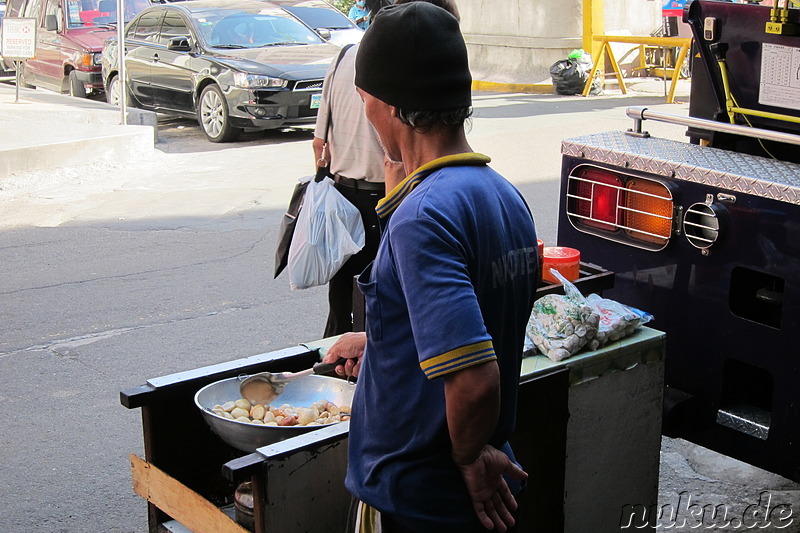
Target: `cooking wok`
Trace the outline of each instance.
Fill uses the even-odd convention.
[[[241,376],[212,383],[200,389],[195,395],[195,403],[211,428],[224,442],[242,451],[253,452],[260,447],[287,439],[326,426],[269,426],[252,424],[229,419],[218,415],[212,411],[213,406],[240,399],[239,383],[248,376]],[[317,375],[310,375],[293,382],[287,383],[282,393],[272,402],[273,406],[288,404],[297,407],[310,407],[315,401],[326,400],[340,406],[351,405],[356,384],[349,383],[342,379]]]

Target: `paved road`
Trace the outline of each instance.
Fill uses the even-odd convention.
[[[146,505],[131,490],[128,453],[142,454],[140,414],[119,405],[118,392],[156,376],[294,345],[320,337],[326,309],[324,288],[290,292],[285,276],[273,281],[271,274],[277,228],[295,179],[312,170],[310,131],[248,133],[238,142],[225,145],[208,144],[193,121],[162,119],[159,123],[159,142],[154,156],[135,165],[97,165],[14,176],[0,182],[0,251],[0,372],[4,377],[0,397],[2,468],[0,475],[0,531],[146,532]],[[588,132],[630,127],[623,110],[629,105],[649,105],[679,114],[686,113],[686,105],[666,105],[659,96],[581,98],[475,93],[476,114],[469,137],[474,149],[493,156],[493,166],[518,186],[532,206],[540,234],[549,243],[555,242],[560,139]],[[667,496],[676,495],[695,464],[709,464],[668,443],[667,452],[676,454],[676,472]],[[652,130],[680,139],[682,132],[653,124]]]

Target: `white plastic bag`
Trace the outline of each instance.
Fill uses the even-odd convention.
[[[595,308],[588,304],[576,286],[565,279],[555,270],[551,268],[551,273],[562,282],[566,295],[548,294],[538,299],[534,304],[526,330],[527,335],[540,352],[552,360],[557,362],[573,355],[586,346],[593,350],[592,343],[597,333],[600,317]]]
[[[644,324],[652,320],[653,316],[648,313],[612,300],[603,298],[596,294],[590,294],[585,300],[599,312],[600,321],[596,338],[600,347],[604,346],[607,342],[619,340],[632,334]]]
[[[348,258],[363,248],[365,240],[365,232],[359,211],[335,189],[333,180],[327,176],[321,181],[311,180],[306,190],[304,203],[299,215],[290,247],[287,268],[291,289],[302,289],[325,284],[330,280]]]

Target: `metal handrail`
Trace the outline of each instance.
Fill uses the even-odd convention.
[[[642,121],[651,120],[723,133],[727,133],[796,145],[800,145],[800,135],[792,134],[733,124],[724,123],[695,117],[687,117],[652,111],[642,106],[631,106],[626,111],[627,117],[634,119],[634,127],[628,133],[634,136],[648,136],[647,132],[642,132]]]

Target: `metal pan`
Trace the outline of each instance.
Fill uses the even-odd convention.
[[[284,440],[326,426],[267,426],[251,424],[221,417],[212,411],[213,407],[240,398],[239,387],[240,382],[249,376],[240,376],[219,381],[205,386],[195,394],[195,403],[211,428],[223,441],[237,449],[250,453],[263,446]],[[326,400],[339,406],[352,404],[355,385],[342,379],[317,375],[310,375],[286,384],[282,393],[273,401],[272,405],[290,404],[296,407],[310,407],[315,401]]]

